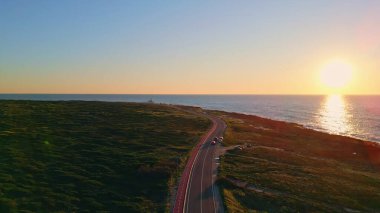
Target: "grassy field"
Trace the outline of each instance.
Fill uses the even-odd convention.
[[[233,149],[227,152],[221,159],[219,178],[219,183],[226,208],[228,212],[357,212],[380,212],[380,147],[371,143],[340,136],[336,136],[305,129],[298,125],[245,115],[219,112],[213,112],[224,119],[229,124],[226,132],[224,146],[242,145],[243,150]]]
[[[93,212],[97,211],[126,212],[161,212],[168,211],[169,186],[173,183],[190,150],[210,125],[209,121],[169,106],[148,104],[89,102],[45,102],[23,101],[0,101],[0,212]]]

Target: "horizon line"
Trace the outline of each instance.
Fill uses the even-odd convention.
[[[235,96],[254,95],[263,96],[267,95],[272,96],[270,95],[277,96],[322,96],[332,95],[353,96],[379,96],[380,94],[371,93],[363,94],[279,94],[271,93],[267,94],[259,93],[232,93],[234,94],[229,93],[225,94],[221,93],[1,93],[0,91],[0,95],[173,95],[192,96],[190,95],[207,96],[212,95],[216,96],[220,95],[221,96]]]

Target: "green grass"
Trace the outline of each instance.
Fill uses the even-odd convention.
[[[228,151],[221,159],[219,178],[219,183],[226,208],[228,212],[345,212],[351,211],[370,212],[380,212],[380,147],[371,143],[345,137],[326,134],[306,129],[294,124],[270,120],[257,117],[231,113],[213,112],[225,120],[228,126],[225,136],[225,146],[251,144],[251,147],[246,147],[241,151],[236,149]]]
[[[91,102],[45,102],[23,101],[0,101],[0,212],[92,212],[96,211],[125,212],[161,212],[168,211],[169,186],[174,184],[174,181],[186,159],[188,153],[200,137],[210,125],[209,121],[173,107],[164,105]]]

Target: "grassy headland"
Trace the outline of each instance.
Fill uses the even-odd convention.
[[[376,144],[346,137],[327,134],[307,129],[295,124],[271,120],[253,116],[231,113],[217,112],[212,112],[223,118],[227,123],[228,127],[225,135],[224,146],[242,145],[243,150],[233,149],[228,151],[221,159],[219,178],[219,183],[226,208],[228,212],[360,212],[380,212],[380,147]]]
[[[47,102],[25,101],[0,101],[0,212],[91,212],[100,211],[123,212],[163,212],[168,209],[167,205],[169,187],[190,150],[210,125],[209,121],[173,107],[163,105],[123,103],[88,102]]]

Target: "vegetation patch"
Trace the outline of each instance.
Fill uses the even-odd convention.
[[[89,102],[71,101],[66,102],[0,101],[0,212],[93,212],[97,211],[114,212],[161,212],[168,211],[169,184],[173,184],[173,180],[179,172],[179,168],[187,158],[187,154],[210,125],[210,121],[177,108],[165,105],[124,103]]]
[[[224,140],[224,146],[235,146],[240,145],[240,147],[226,152],[221,158],[221,162],[218,182],[222,192],[225,206],[228,212],[360,212],[380,212],[380,147],[375,143],[363,141],[351,138],[323,133],[303,128],[296,124],[270,120],[254,116],[213,111],[215,115],[222,117],[228,124]]]

